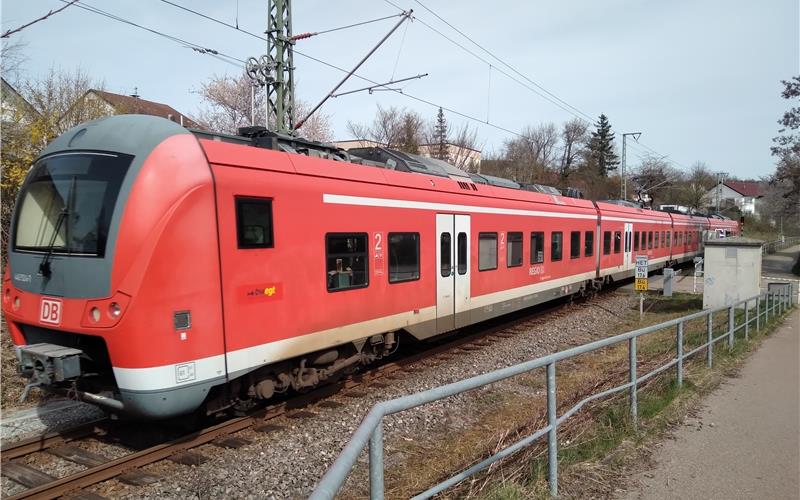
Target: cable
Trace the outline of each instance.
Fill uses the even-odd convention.
[[[245,61],[210,48],[191,42],[182,39],[138,24],[82,2],[74,5],[82,9],[138,28],[180,44],[197,52],[208,55],[227,63],[240,67],[244,65]],[[61,0],[62,2],[67,3],[67,0]],[[236,64],[237,62],[242,64]]]
[[[593,119],[589,114],[570,104],[527,76],[480,44],[440,15],[428,7],[419,0],[413,0],[420,6],[481,50],[519,76],[548,95],[551,99],[514,78],[495,66],[493,68],[518,83],[581,120],[593,125]],[[488,61],[428,24],[418,16],[414,16],[416,20],[463,50],[485,63],[489,64]],[[639,142],[638,144],[653,154],[662,155],[659,152],[643,143]],[[668,162],[685,169],[685,166],[671,158],[667,158]],[[388,4],[402,11],[401,7],[391,0],[383,0]],[[639,146],[632,146],[637,151]],[[643,156],[637,155],[641,160]]]
[[[64,10],[75,3],[79,0],[71,0],[65,5],[58,9],[49,11],[44,15],[15,29],[10,29],[5,32],[0,38],[7,38],[11,35],[15,33],[19,32],[30,26],[46,19]]]

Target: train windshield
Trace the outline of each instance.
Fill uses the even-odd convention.
[[[33,167],[29,181],[21,195],[14,242],[16,250],[65,254],[77,254],[103,257],[111,219],[121,185],[133,157],[128,155],[101,153],[78,153],[57,155],[41,159]]]

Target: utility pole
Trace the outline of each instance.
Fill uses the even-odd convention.
[[[635,132],[633,133],[622,133],[622,148],[621,171],[621,199],[626,201],[627,197],[627,181],[625,169],[626,165],[626,136],[633,136],[637,143],[640,136],[641,136],[641,132]]]
[[[267,85],[266,113],[267,117],[267,128],[272,121],[275,131],[281,133],[291,133],[294,129],[294,109],[293,50],[291,12],[291,0],[268,0],[267,41],[267,57],[274,66],[274,81]]]

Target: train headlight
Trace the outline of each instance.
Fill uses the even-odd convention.
[[[15,310],[19,309],[21,302],[21,300],[19,296],[16,296],[13,301],[13,309]]]
[[[121,309],[120,305],[116,302],[113,302],[109,304],[109,309],[108,307],[109,315],[113,318],[118,318],[121,314]]]
[[[99,308],[95,307],[92,307],[90,311],[90,317],[93,322],[99,322],[101,318],[101,312]]]

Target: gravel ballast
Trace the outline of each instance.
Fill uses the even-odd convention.
[[[291,419],[293,412],[268,422],[280,428],[270,432],[242,431],[236,435],[252,443],[236,450],[207,445],[194,449],[210,459],[200,466],[184,466],[165,461],[143,468],[162,477],[161,482],[145,487],[133,487],[112,480],[90,489],[105,496],[136,498],[236,497],[257,498],[291,498],[308,497],[316,483],[335,459],[365,415],[375,403],[449,383],[521,362],[610,335],[626,313],[636,306],[638,300],[632,295],[611,291],[582,304],[570,305],[539,317],[524,329],[516,327],[514,336],[498,339],[479,350],[458,351],[449,359],[426,359],[389,378],[382,379],[374,386],[359,387],[357,391],[364,394],[353,398],[342,392],[326,399],[327,404],[316,404],[303,410],[314,415]],[[392,443],[407,441],[423,442],[435,427],[461,428],[475,424],[475,401],[481,390],[429,404],[384,419],[386,449],[394,448]],[[328,407],[330,402],[339,403],[337,407]]]

